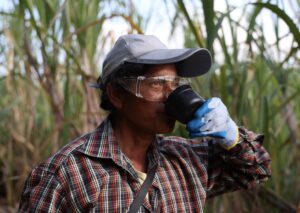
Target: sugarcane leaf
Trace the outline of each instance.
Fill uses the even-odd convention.
[[[286,12],[281,9],[276,5],[269,3],[263,3],[257,2],[259,3],[251,3],[251,4],[256,6],[260,8],[264,8],[269,10],[276,14],[279,17],[286,23],[289,28],[295,39],[298,44],[299,47],[300,45],[300,34],[299,30],[297,26],[293,21],[286,13]]]

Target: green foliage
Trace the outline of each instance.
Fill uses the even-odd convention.
[[[211,36],[204,39],[207,48],[214,48],[210,42],[217,43],[221,46],[224,60],[215,63],[209,74],[193,81],[193,86],[202,97],[220,96],[228,108],[232,117],[240,124],[254,131],[263,133],[265,137],[264,145],[272,156],[272,168],[273,174],[271,180],[255,194],[251,192],[238,192],[231,195],[225,195],[209,201],[206,207],[206,212],[219,212],[222,207],[222,212],[250,212],[255,211],[268,212],[271,206],[272,212],[295,211],[299,203],[300,182],[296,180],[299,175],[299,122],[300,118],[299,109],[300,96],[299,89],[300,74],[299,69],[299,45],[297,39],[299,32],[296,25],[286,13],[276,5],[268,3],[254,3],[255,7],[250,12],[248,18],[249,22],[243,25],[232,18],[232,13],[235,9],[230,9],[225,13],[211,13],[211,2],[202,1],[205,19],[203,25],[208,29],[207,34]],[[268,33],[264,33],[262,28],[257,21],[263,8],[267,8],[277,16],[282,19],[289,28],[291,34],[296,42],[296,47],[292,46],[289,54],[279,49],[278,44],[282,38],[277,35],[277,48],[278,54],[287,54],[283,61],[276,60],[269,50],[274,47],[268,41]],[[184,30],[189,47],[199,44],[196,40],[192,41],[194,31]],[[185,127],[177,124],[175,134],[186,135]],[[247,32],[247,37],[244,43],[240,42],[238,30]],[[248,52],[239,48],[244,44],[249,47]],[[225,34],[225,29],[224,20],[231,34]],[[271,202],[273,194],[273,189],[277,202]],[[279,31],[279,26],[274,23],[274,31]],[[248,199],[254,194],[258,199]],[[188,23],[197,21],[191,19]],[[214,19],[216,24],[211,26]],[[246,57],[240,58],[240,54]],[[205,20],[208,16],[210,21]],[[249,6],[245,5],[245,10]],[[260,193],[263,191],[268,193]]]
[[[270,10],[275,13],[278,17],[282,18],[284,21],[288,26],[291,32],[294,36],[295,39],[298,44],[299,47],[300,45],[300,34],[299,30],[296,25],[290,17],[281,9],[276,5],[275,5],[268,3],[262,3],[258,2],[260,3],[254,3],[252,4],[258,7],[266,8]]]

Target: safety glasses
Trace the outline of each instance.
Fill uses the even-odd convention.
[[[187,79],[176,76],[157,76],[151,77],[139,76],[137,77],[125,77],[117,79],[117,83],[123,87],[125,89],[133,94],[137,97],[145,99],[149,101],[165,101],[169,94],[179,86],[189,84],[189,82]]]

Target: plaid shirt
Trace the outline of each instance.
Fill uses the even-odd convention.
[[[94,131],[77,139],[64,147],[52,157],[34,169],[26,181],[21,199],[19,212],[126,212],[141,187],[137,174],[130,161],[122,152],[116,140],[109,120],[107,119]],[[148,197],[140,208],[140,212],[202,212],[206,198],[243,188],[249,188],[267,179],[270,175],[270,159],[269,155],[262,146],[263,137],[240,128],[240,143],[229,151],[225,150],[214,144],[212,139],[208,140],[197,141],[174,136],[170,137],[157,136],[157,139],[150,148],[148,154],[148,170],[157,162],[158,166],[152,186],[149,188]]]

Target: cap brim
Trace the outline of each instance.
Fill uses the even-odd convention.
[[[212,61],[210,53],[207,49],[199,48],[191,48],[189,49],[161,49],[152,51],[142,55],[137,58],[126,60],[127,62],[145,64],[167,64],[174,63],[176,66],[178,75],[184,77],[193,77],[197,76],[202,75],[209,71],[210,67],[211,67]]]

